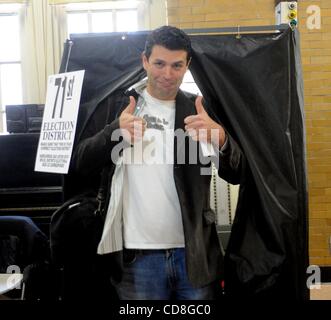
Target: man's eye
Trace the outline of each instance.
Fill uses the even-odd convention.
[[[182,68],[182,64],[175,64],[174,67],[174,69],[179,70]]]
[[[153,64],[157,67],[162,67],[163,65],[163,63],[161,62],[156,62]]]

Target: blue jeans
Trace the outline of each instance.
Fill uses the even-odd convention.
[[[185,248],[177,248],[175,249],[151,250],[128,250],[124,249],[124,264],[123,275],[120,282],[112,282],[121,300],[167,300],[171,299],[182,300],[211,300],[215,298],[215,283],[199,288],[194,288],[190,283],[187,275],[185,263]]]

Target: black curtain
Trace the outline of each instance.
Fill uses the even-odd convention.
[[[276,34],[245,35],[238,39],[234,36],[191,36],[195,53],[191,68],[194,78],[205,97],[210,100],[209,106],[214,106],[213,111],[240,145],[246,157],[246,161],[241,184],[239,201],[226,256],[226,290],[229,295],[274,295],[285,298],[290,297],[307,298],[305,279],[307,263],[307,195],[302,77],[298,41],[298,32],[290,29],[282,33]]]
[[[270,34],[246,34],[239,38],[234,35],[191,35],[194,52],[190,69],[196,82],[208,103],[209,112],[219,119],[231,136],[237,141],[246,157],[242,167],[242,177],[236,214],[225,258],[225,282],[227,296],[252,297],[268,297],[298,299],[307,299],[306,270],[308,264],[307,239],[307,219],[308,215],[303,104],[303,93],[298,30],[289,29],[283,32]],[[71,52],[65,50],[62,63],[63,67],[68,62],[68,71],[86,69],[76,139],[77,143],[86,124],[101,101],[115,90],[124,90],[145,76],[141,63],[141,55],[147,33],[134,33],[124,34],[114,33],[112,34],[73,35]]]

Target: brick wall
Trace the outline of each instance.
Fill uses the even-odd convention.
[[[298,4],[299,28],[301,35],[301,44],[305,97],[305,109],[307,136],[307,155],[309,190],[309,247],[310,263],[324,266],[331,265],[331,256],[329,252],[329,238],[331,234],[331,0],[300,0]],[[230,27],[234,26],[267,25],[275,24],[275,0],[238,0],[234,1],[222,0],[167,0],[168,24],[184,28]],[[310,30],[307,25],[307,21],[311,13],[306,12],[312,4],[320,7],[322,20],[320,29]]]
[[[307,138],[308,173],[309,189],[309,197],[310,255],[310,264],[331,265],[331,257],[329,249],[329,238],[331,235],[331,40],[331,0],[309,1],[304,0],[299,2],[299,13],[301,37],[302,62],[303,64],[305,96],[305,107]],[[318,5],[321,10],[321,29],[317,30],[309,30],[307,23],[307,19],[310,14],[306,12],[310,5]]]

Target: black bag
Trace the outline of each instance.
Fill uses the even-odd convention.
[[[101,263],[102,259],[97,254],[97,247],[102,235],[104,220],[101,215],[100,210],[100,203],[95,195],[91,194],[82,194],[69,200],[60,207],[52,216],[50,230],[51,254],[52,262],[59,271],[60,293],[61,298],[65,300],[81,300],[92,299],[88,293],[93,293],[93,298],[97,298],[100,295],[105,296],[107,292],[113,292],[110,288],[110,278],[105,274],[104,268]]]
[[[103,227],[103,220],[100,213],[99,202],[96,197],[90,194],[82,194],[71,199],[66,202],[52,215],[50,228],[51,256],[53,263],[60,266],[70,261],[75,260],[83,261],[92,257],[96,254],[97,246],[101,238]]]

